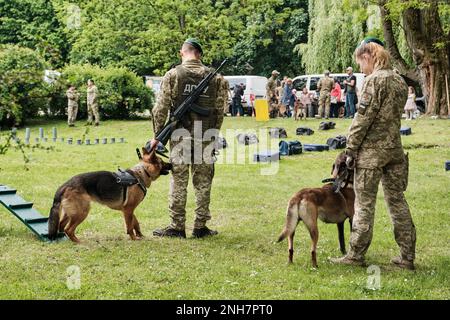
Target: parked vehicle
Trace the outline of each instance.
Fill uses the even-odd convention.
[[[144,76],[145,85],[149,88],[152,89],[156,97],[160,90],[161,80],[162,82],[162,77],[154,76]]]
[[[302,90],[306,85],[309,91],[314,92],[317,98],[318,97],[317,86],[319,80],[325,75],[321,74],[316,74],[312,75],[306,75],[295,77],[293,80],[293,87],[297,90],[297,94],[299,97]],[[337,79],[340,83],[342,88],[342,92],[343,102],[345,102],[343,81],[347,79],[348,75],[344,73],[338,74],[330,74],[330,78]],[[361,90],[364,83],[365,75],[362,73],[354,73],[357,79],[356,81],[357,93]]]
[[[244,75],[240,76],[223,76],[229,83],[230,91],[229,98],[230,96],[229,103],[230,109],[229,113],[231,113],[231,105],[232,101],[231,99],[233,90],[235,85],[240,85],[242,82],[244,85],[244,95],[242,100],[242,104],[244,109],[244,114],[252,115],[252,109],[254,106],[254,101],[257,99],[261,99],[265,97],[266,91],[267,78],[259,76],[253,76]]]

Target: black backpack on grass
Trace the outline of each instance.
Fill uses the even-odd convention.
[[[301,142],[297,140],[293,141],[280,141],[279,145],[279,149],[280,155],[287,156],[291,155],[300,154],[302,153],[303,149]]]
[[[346,146],[346,142],[347,140],[345,136],[339,135],[333,138],[329,138],[326,143],[329,147],[331,150],[340,149],[344,149]]]
[[[329,121],[327,122],[321,122],[319,126],[319,130],[327,130],[334,129],[336,124],[336,123]]]
[[[306,127],[300,127],[296,129],[296,134],[299,135],[310,135],[314,134],[314,130],[311,129]]]

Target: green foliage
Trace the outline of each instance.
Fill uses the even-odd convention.
[[[179,61],[178,52],[183,41],[189,37],[199,38],[204,50],[204,63],[215,64],[227,57],[233,57],[233,68],[229,68],[228,72],[249,72],[245,66],[249,64],[254,67],[253,73],[265,75],[275,67],[284,72],[297,73],[301,68],[299,60],[292,58],[293,48],[297,42],[306,41],[307,17],[306,10],[307,0],[271,0],[267,1],[255,0],[242,1],[238,0],[196,0],[187,2],[183,0],[168,1],[164,0],[102,0],[88,1],[82,0],[74,1],[70,4],[62,0],[53,0],[59,21],[64,21],[71,6],[78,5],[81,11],[81,28],[72,28],[67,24],[64,30],[72,46],[70,57],[71,63],[80,64],[91,63],[102,67],[111,66],[128,68],[139,74],[163,74],[175,63]]]
[[[0,44],[15,44],[37,50],[52,66],[61,66],[64,62],[68,54],[69,46],[67,42],[60,23],[56,17],[52,2],[47,0],[0,0]]]
[[[248,1],[249,7],[239,10],[240,17],[246,27],[241,34],[234,47],[233,58],[235,62],[234,67],[231,72],[237,74],[244,74],[251,71],[251,73],[266,76],[270,75],[271,71],[276,69],[284,75],[297,76],[302,72],[302,67],[299,59],[294,59],[294,49],[296,44],[300,42],[305,42],[307,38],[307,27],[308,23],[307,4],[307,0],[299,0],[283,1],[273,0],[260,3],[256,1],[252,2]],[[254,68],[252,71],[248,69],[248,65]]]
[[[63,71],[62,78],[58,86],[67,89],[68,84],[75,85],[79,93],[81,93],[80,102],[80,116],[86,115],[86,88],[88,79],[93,79],[99,91],[99,101],[100,111],[103,117],[125,119],[129,118],[136,112],[140,112],[152,108],[154,97],[153,92],[145,86],[143,80],[134,73],[122,67],[113,67],[101,68],[97,66],[87,64],[85,65],[68,65]],[[65,105],[59,107],[65,109]]]
[[[46,105],[47,86],[43,80],[45,63],[41,57],[34,50],[13,45],[4,45],[0,47],[0,126],[12,126],[16,124],[22,124],[27,118],[36,116],[40,108]]]
[[[319,1],[309,0],[309,11],[310,21],[308,35],[308,44],[298,44],[297,49],[301,56],[303,64],[307,73],[321,73],[326,69],[336,73],[343,72],[347,66],[351,66],[356,67],[353,58],[353,52],[360,41],[364,38],[367,27],[366,22],[366,16],[367,4],[362,1],[343,1],[339,0],[325,1]]]

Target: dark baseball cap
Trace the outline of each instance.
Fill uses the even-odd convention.
[[[193,38],[189,38],[183,43],[187,43],[191,45],[201,53],[199,54],[203,54],[203,51],[199,41],[197,40],[199,39]]]
[[[379,39],[375,37],[366,37],[361,43],[360,45],[371,43],[375,43],[383,47],[385,46],[384,42],[383,42]]]

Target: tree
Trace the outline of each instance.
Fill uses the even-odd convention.
[[[36,115],[40,108],[46,105],[47,88],[43,78],[46,65],[45,61],[33,50],[13,45],[4,45],[0,47],[0,126],[9,126],[18,125],[23,123],[25,119]]]
[[[0,44],[15,44],[32,49],[36,49],[52,66],[60,66],[65,63],[69,50],[69,45],[63,32],[62,27],[57,18],[51,1],[43,0],[0,0]]]
[[[299,59],[294,59],[294,50],[297,43],[307,41],[307,35],[308,18],[307,9],[308,0],[295,0],[277,1],[265,1],[261,3],[257,1],[248,2],[248,7],[240,11],[240,19],[244,28],[234,47],[233,54],[234,67],[230,71],[234,73],[249,73],[267,76],[272,70],[276,69],[284,75],[299,75],[303,70]]]
[[[379,5],[383,22],[383,28],[386,44],[396,66],[402,74],[413,80],[418,81],[427,100],[427,106],[426,113],[432,115],[440,115],[445,116],[450,115],[449,101],[450,65],[450,21],[449,17],[450,5],[446,1],[429,0],[403,1],[399,0],[380,0]],[[401,23],[404,33],[414,64],[412,68],[407,63],[398,48],[398,44],[395,38],[393,24]]]
[[[233,58],[227,70],[231,72],[248,72],[246,66],[253,65],[255,74],[266,74],[274,68],[280,68],[284,72],[297,73],[301,68],[299,61],[292,58],[292,52],[296,43],[306,40],[307,17],[306,10],[307,0],[195,0],[191,1],[177,0],[172,1],[160,0],[78,0],[70,3],[80,8],[80,28],[72,28],[66,24],[64,31],[72,46],[69,62],[77,64],[89,63],[105,67],[109,66],[126,67],[141,75],[148,74],[162,75],[175,63],[179,62],[179,51],[181,43],[188,37],[197,37],[202,44],[205,53],[203,59],[206,64],[217,64],[226,57]],[[59,20],[63,23],[70,6],[63,0],[53,0]]]
[[[353,57],[353,53],[357,45],[367,34],[375,35],[379,34],[378,25],[367,22],[374,17],[373,9],[367,0],[309,0],[308,9],[310,21],[309,26],[307,43],[299,43],[296,48],[301,57],[302,63],[306,70],[306,73],[321,73],[325,70],[329,70],[337,73],[342,72],[349,66],[356,67]]]

